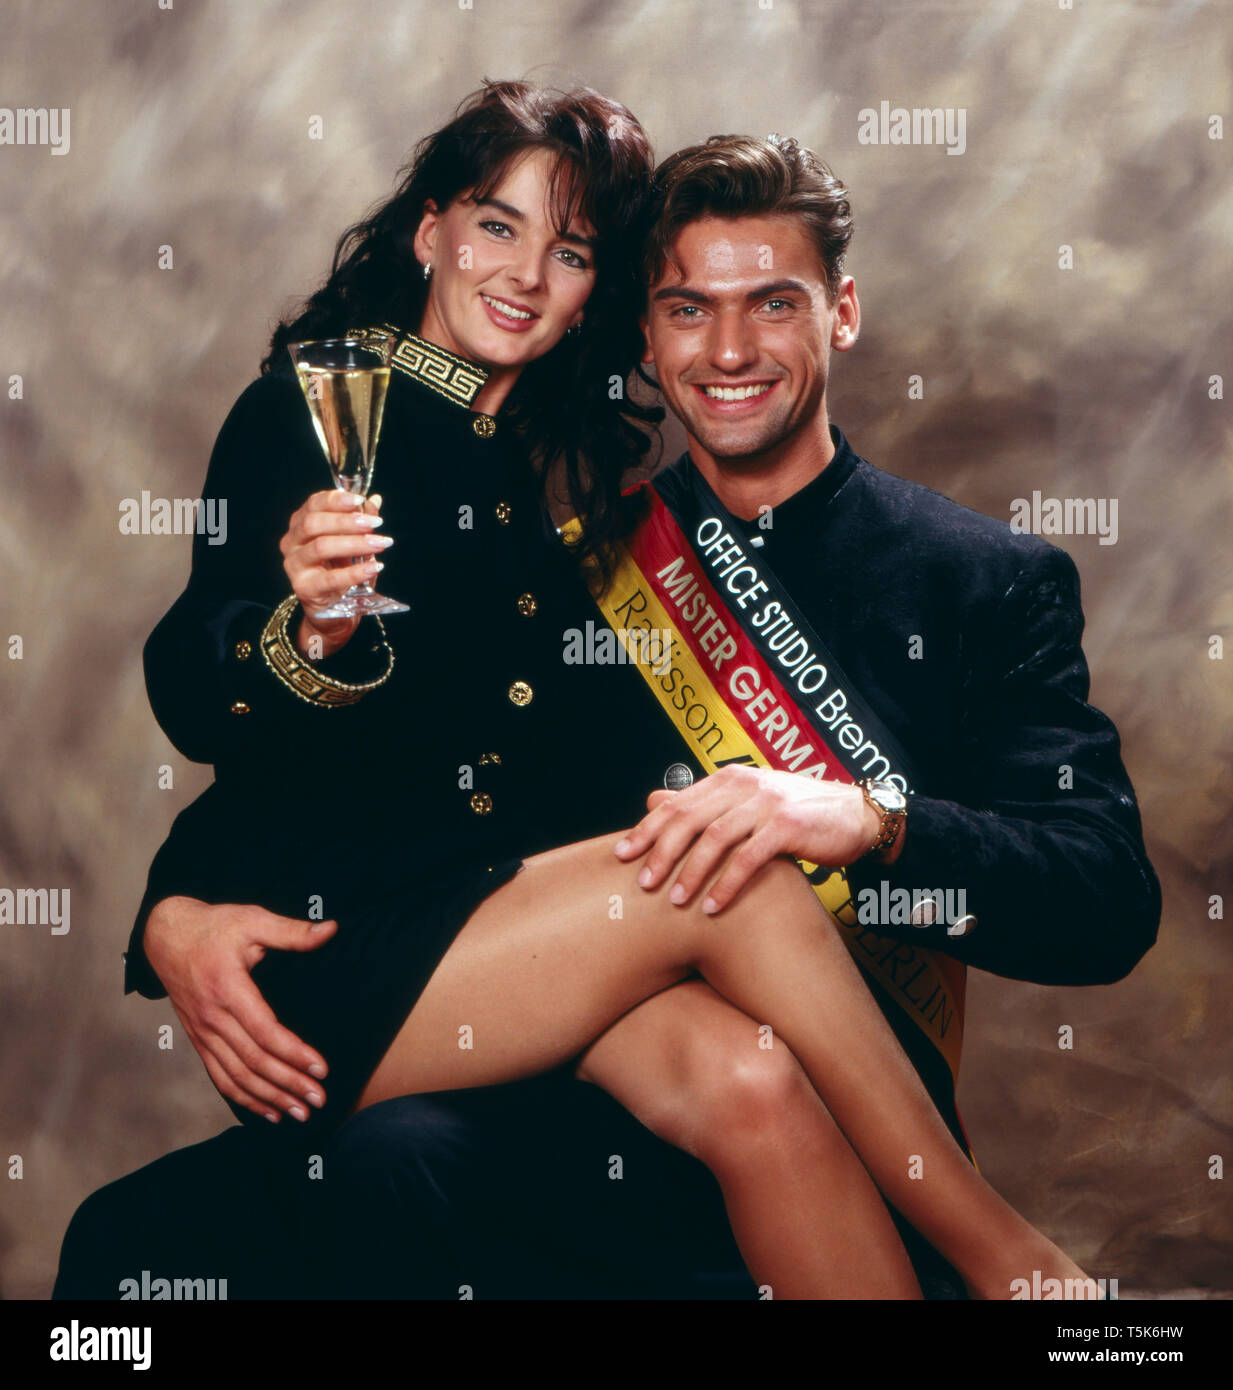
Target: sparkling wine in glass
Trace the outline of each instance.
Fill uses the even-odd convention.
[[[390,372],[389,360],[394,339],[374,342],[368,339],[338,338],[291,344],[288,349],[337,489],[365,498],[370,489]],[[368,582],[351,586],[337,601],[311,615],[320,618],[337,618],[410,611],[408,605],[376,593]]]

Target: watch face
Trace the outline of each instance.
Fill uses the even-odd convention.
[[[868,784],[871,797],[885,810],[891,812],[897,812],[906,810],[907,803],[906,798],[902,792],[892,784],[879,781],[874,781]]]

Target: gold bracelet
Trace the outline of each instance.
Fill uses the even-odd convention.
[[[353,684],[342,682],[321,673],[302,657],[292,641],[288,631],[291,615],[299,604],[294,592],[277,607],[262,633],[259,645],[266,664],[276,677],[296,695],[307,703],[323,708],[335,708],[355,703],[366,693],[382,685],[390,678],[394,665],[394,654],[379,616],[375,618],[382,635],[382,644],[388,656],[388,667],[379,678],[367,683]]]

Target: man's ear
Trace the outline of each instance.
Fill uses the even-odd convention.
[[[836,302],[835,315],[831,336],[831,346],[838,351],[847,351],[854,347],[859,334],[860,324],[860,308],[853,277],[845,276],[841,282],[840,292]]]
[[[421,265],[433,264],[434,259],[437,229],[441,218],[441,214],[435,202],[429,198],[425,203],[421,219],[413,240],[413,249],[416,257]]]

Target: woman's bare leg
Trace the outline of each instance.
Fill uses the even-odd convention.
[[[724,1000],[700,978],[672,986],[640,1004],[608,1028],[582,1056],[576,1075],[603,1088],[660,1138],[694,1155],[712,1171],[722,1190],[732,1230],[753,1279],[778,1299],[919,1299],[922,1294],[910,1260],[880,1193],[784,1041],[773,1039],[768,1049],[756,1023]]]
[[[534,856],[516,877],[484,901],[458,934],[360,1097],[357,1108],[397,1095],[498,1083],[539,1073],[578,1055],[609,1025],[643,1000],[697,970],[726,999],[788,1042],[823,1101],[885,1196],[958,1271],[977,1296],[1009,1298],[1012,1279],[1041,1277],[1082,1278],[1078,1268],[999,1197],[962,1154],[867,988],[831,920],[795,864],[782,857],[762,867],[736,901],[714,917],[670,903],[663,888],[647,892],[637,886],[638,861],[621,863],[611,852],[616,838],[602,837]]]

